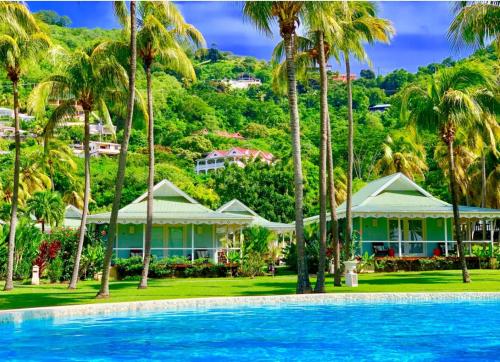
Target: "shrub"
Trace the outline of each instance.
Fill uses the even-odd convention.
[[[142,257],[138,256],[122,259],[116,259],[115,264],[117,268],[118,276],[119,278],[123,278],[129,276],[134,276],[141,275],[142,270],[143,266],[143,262]]]
[[[39,268],[40,275],[42,275],[46,268],[52,260],[56,258],[61,248],[61,245],[59,241],[50,241],[44,240],[40,245],[38,255],[34,262]]]
[[[61,258],[59,257],[55,257],[50,263],[48,267],[47,273],[48,279],[49,277],[50,282],[55,283],[61,281],[61,278],[63,274],[63,262]]]
[[[264,260],[261,254],[257,252],[253,251],[248,251],[244,257],[241,267],[241,273],[246,276],[253,278],[258,275],[262,275],[262,268],[266,265]]]

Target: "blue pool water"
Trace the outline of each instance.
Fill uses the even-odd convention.
[[[42,360],[47,361],[96,360],[101,361],[130,360],[193,361],[328,361],[335,359],[341,361],[473,361],[500,360],[500,301],[458,303],[366,304],[308,306],[297,306],[218,308],[196,311],[141,313],[126,315],[27,321],[19,324],[0,325],[0,361],[19,361]]]

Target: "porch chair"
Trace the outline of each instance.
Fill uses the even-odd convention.
[[[388,248],[385,247],[383,242],[379,243],[372,243],[372,245],[373,253],[374,253],[376,257],[383,257],[388,256],[389,252]]]

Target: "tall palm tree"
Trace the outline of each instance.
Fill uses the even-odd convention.
[[[139,288],[147,288],[147,284],[151,252],[153,207],[154,167],[154,118],[153,111],[152,78],[151,68],[155,61],[191,80],[196,78],[194,70],[190,60],[179,43],[185,39],[196,45],[204,44],[203,36],[192,25],[187,24],[171,2],[163,1],[160,2],[140,2],[139,11],[142,21],[137,36],[137,50],[146,74],[147,92],[148,134],[148,154],[149,158],[148,167],[147,220],[145,234],[145,245],[143,267]]]
[[[81,105],[84,113],[84,168],[85,172],[84,191],[84,202],[80,229],[78,246],[76,250],[75,261],[72,277],[69,285],[69,289],[75,289],[78,281],[80,260],[84,241],[90,196],[90,117],[91,113],[97,113],[106,123],[111,124],[111,120],[106,103],[111,97],[118,99],[126,93],[127,81],[126,72],[113,57],[104,58],[96,55],[95,51],[99,45],[76,51],[70,55],[62,73],[50,76],[45,80],[38,84],[30,96],[30,107],[40,114],[45,110],[49,97],[62,99],[61,103],[53,112],[45,127],[44,132],[47,141],[53,134],[55,129],[59,124],[75,114],[77,105]]]
[[[492,40],[495,45],[497,51],[500,55],[500,28],[498,20],[500,17],[500,1],[461,1],[456,2],[455,9],[456,16],[449,27],[448,36],[453,42],[455,46],[459,47],[465,44],[475,47],[483,47],[488,40]]]
[[[65,207],[59,192],[49,191],[40,191],[33,194],[33,195],[27,202],[27,212],[36,217],[37,221],[41,223],[42,234],[44,233],[46,224],[50,225],[51,228],[60,225],[64,217]]]
[[[135,96],[136,68],[137,50],[136,1],[130,1],[130,14],[128,15],[126,9],[125,2],[114,1],[114,6],[115,12],[123,27],[125,28],[129,27],[129,32],[130,36],[127,54],[127,59],[129,64],[128,75],[128,91],[127,112],[120,152],[115,189],[115,191],[110,219],[110,224],[107,243],[105,256],[103,264],[103,273],[101,281],[100,289],[97,295],[98,298],[105,298],[109,297],[109,276],[113,251],[113,247],[116,236],[117,222],[125,176],[127,154],[134,110]]]
[[[17,3],[6,2],[0,4],[0,19],[2,22],[0,40],[0,65],[5,71],[12,84],[15,131],[15,151],[14,172],[13,189],[8,247],[8,260],[6,282],[4,288],[5,291],[13,289],[13,275],[15,240],[17,217],[19,186],[20,158],[20,152],[19,93],[18,84],[20,79],[28,69],[28,65],[42,55],[42,52],[48,49],[50,45],[50,40],[38,27],[34,18],[23,4]]]
[[[425,160],[425,149],[422,145],[418,144],[412,135],[408,131],[402,132],[393,132],[393,135],[388,135],[385,142],[382,146],[383,152],[381,157],[375,165],[374,170],[376,174],[383,175],[389,175],[398,172],[402,173],[412,180],[416,178],[425,179],[425,173],[428,169]]]
[[[387,20],[376,17],[377,10],[375,4],[370,2],[349,2],[340,9],[342,20],[339,22],[342,30],[339,35],[335,44],[338,48],[340,53],[342,53],[345,64],[348,110],[348,160],[347,183],[346,218],[346,227],[345,254],[348,258],[351,254],[352,244],[352,203],[353,161],[354,157],[353,152],[354,125],[353,116],[351,70],[350,57],[353,56],[362,61],[369,61],[363,46],[364,41],[370,44],[378,41],[388,43],[394,31],[391,23]]]
[[[303,217],[303,175],[301,155],[300,126],[297,98],[296,65],[295,61],[296,51],[294,47],[297,26],[305,6],[314,3],[307,3],[300,1],[275,1],[255,2],[247,1],[243,8],[244,16],[254,23],[258,29],[269,35],[272,33],[271,27],[274,22],[278,23],[280,34],[283,40],[284,48],[287,79],[287,92],[289,108],[294,170],[295,212],[295,230],[297,246],[297,266],[298,272],[297,293],[309,293],[311,289],[306,262]]]
[[[460,216],[458,204],[459,198],[456,175],[456,166],[454,143],[456,135],[459,130],[471,127],[482,127],[484,122],[483,115],[488,112],[495,102],[492,90],[495,86],[493,78],[489,72],[482,64],[473,62],[449,68],[442,69],[431,77],[426,85],[412,85],[403,91],[402,108],[402,116],[418,127],[431,129],[439,132],[440,138],[447,147],[448,155],[448,168],[454,219],[454,231],[459,253],[462,270],[462,278],[464,283],[470,283],[470,276],[467,269],[460,225]]]
[[[49,174],[53,192],[55,187],[54,182],[54,176],[56,172],[71,183],[75,182],[74,176],[73,176],[77,169],[77,165],[73,159],[73,153],[70,147],[62,142],[54,140],[47,140],[44,151],[35,157],[41,160],[40,164],[44,169],[45,172]]]

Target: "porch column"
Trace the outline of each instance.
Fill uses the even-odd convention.
[[[143,236],[142,253],[142,258],[144,261],[145,253],[145,232],[146,226],[147,225],[143,224]]]
[[[491,247],[490,252],[490,256],[493,257],[494,245],[494,219],[491,219],[490,222],[490,243]],[[485,222],[485,226],[486,228],[486,224]]]
[[[402,219],[398,218],[398,256],[401,257],[402,257],[402,241],[401,224],[401,220]]]
[[[448,247],[448,239],[447,222],[447,218],[444,218],[444,222],[445,240],[445,256],[447,257],[449,256]]]
[[[194,234],[195,230],[194,229],[194,224],[191,224],[191,262],[195,261],[194,260]]]

